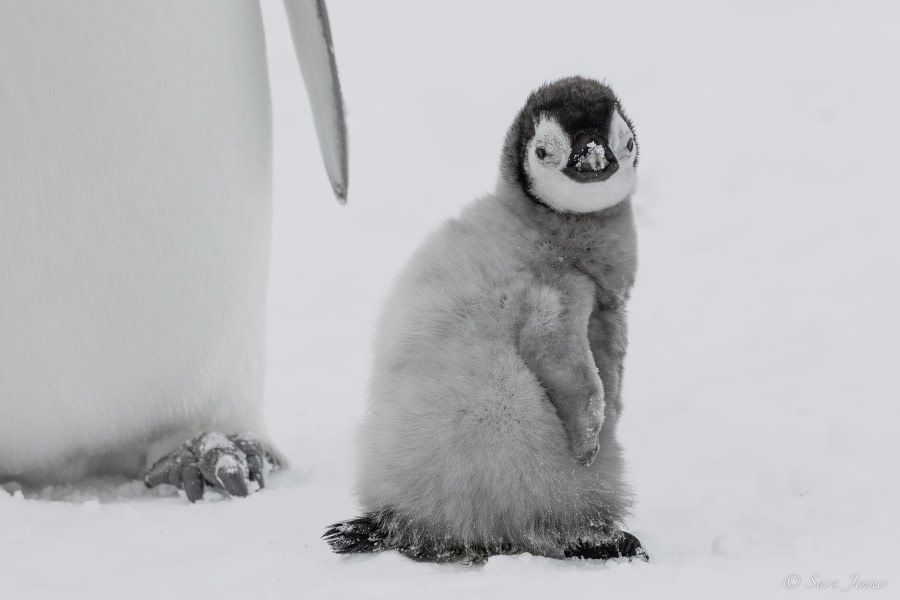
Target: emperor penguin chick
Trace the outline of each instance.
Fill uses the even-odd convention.
[[[593,80],[574,76],[545,85],[531,94],[506,135],[496,192],[477,201],[430,236],[404,269],[386,304],[378,329],[369,409],[362,428],[358,493],[365,516],[332,526],[324,536],[336,553],[396,549],[415,560],[481,562],[491,555],[525,552],[552,557],[608,558],[615,556],[647,557],[636,538],[621,529],[632,502],[616,434],[626,342],[625,305],[636,274],[636,245],[630,197],[635,189],[638,148],[633,128],[612,88]]]

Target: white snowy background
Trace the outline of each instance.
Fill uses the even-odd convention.
[[[281,3],[264,0],[275,123],[275,228],[270,293],[267,410],[271,433],[295,466],[249,500],[189,503],[169,490],[148,492],[139,482],[105,481],[48,489],[26,497],[0,494],[0,598],[714,598],[823,597],[836,592],[806,589],[816,577],[846,586],[852,573],[889,582],[886,590],[851,593],[887,599],[900,591],[898,429],[900,334],[900,136],[900,10],[895,2],[713,2],[329,1],[333,33],[347,107],[351,146],[350,205],[341,208],[330,196]],[[504,131],[530,90],[542,82],[572,73],[607,79],[619,93],[636,124],[642,149],[637,196],[640,266],[630,311],[631,332],[621,436],[639,499],[631,527],[652,554],[651,563],[562,561],[526,556],[492,558],[484,568],[418,564],[391,553],[340,559],[318,538],[327,524],[357,514],[352,492],[354,431],[363,413],[375,318],[393,276],[426,233],[474,198],[492,189]],[[800,589],[787,590],[782,582],[798,574]]]

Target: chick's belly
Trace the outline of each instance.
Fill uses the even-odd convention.
[[[362,478],[385,493],[405,497],[428,497],[431,490],[444,496],[490,497],[489,505],[506,504],[511,495],[518,496],[534,486],[543,486],[549,481],[561,485],[560,475],[569,472],[575,464],[569,453],[562,424],[533,373],[527,368],[510,343],[495,342],[488,351],[445,352],[446,359],[440,368],[433,369],[410,363],[392,377],[374,380],[372,407],[363,428]]]

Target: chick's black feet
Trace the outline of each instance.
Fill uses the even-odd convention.
[[[329,545],[334,553],[343,554],[378,552],[391,548],[386,541],[386,534],[382,529],[379,521],[371,516],[367,515],[331,525],[322,537]]]
[[[186,442],[174,451],[158,460],[144,475],[144,483],[151,488],[163,484],[170,484],[184,490],[191,503],[199,500],[207,487],[214,489],[227,495],[243,497],[265,486],[265,474],[276,466],[277,462],[255,437],[250,434],[227,435],[217,432],[206,432]]]
[[[605,560],[615,558],[639,559],[645,561],[649,561],[649,555],[643,548],[638,538],[627,532],[622,531],[613,536],[609,541],[598,544],[582,542],[574,545],[565,550],[565,557],[570,558],[576,558]]]
[[[442,563],[458,563],[471,566],[484,564],[491,554],[506,553],[517,553],[499,548],[492,551],[476,548],[468,548],[455,544],[441,544],[422,536],[415,541],[392,539],[385,524],[391,517],[390,513],[374,513],[331,525],[322,537],[335,553],[343,555],[347,554],[379,552],[387,550],[397,550],[401,555],[419,562]]]

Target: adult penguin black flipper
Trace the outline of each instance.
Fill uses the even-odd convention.
[[[310,102],[321,152],[334,193],[340,203],[346,203],[348,183],[348,146],[342,94],[336,65],[329,22],[324,0],[284,0],[295,49]]]

